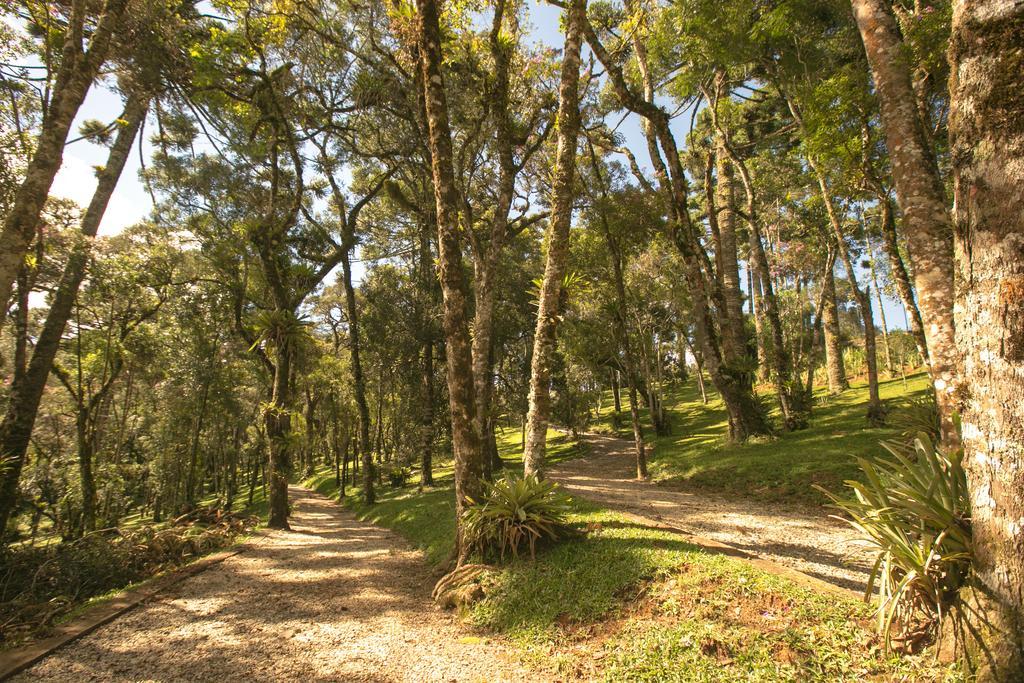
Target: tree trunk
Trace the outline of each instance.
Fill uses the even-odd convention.
[[[475,302],[472,348],[476,403],[476,425],[484,447],[483,466],[485,478],[490,479],[494,470],[502,468],[502,463],[491,443],[495,441],[492,410],[494,341],[494,312],[499,262],[509,235],[509,215],[515,196],[516,179],[519,171],[514,158],[515,132],[510,109],[510,61],[514,54],[503,39],[503,25],[507,4],[505,0],[498,0],[495,5],[489,41],[490,52],[494,63],[493,86],[489,97],[495,132],[494,140],[498,161],[498,176],[496,180],[496,194],[487,242],[481,246],[474,240]]]
[[[859,286],[855,269],[831,195],[828,188],[824,174],[814,160],[808,155],[808,162],[817,176],[819,187],[833,231],[839,256],[843,262],[851,288],[859,305],[864,329],[865,354],[868,374],[869,398],[867,417],[870,424],[877,425],[884,423],[885,411],[880,399],[878,381],[876,343],[876,338],[870,294]]]
[[[421,421],[422,441],[420,446],[421,450],[421,475],[420,486],[433,486],[432,459],[434,436],[434,389],[433,342],[429,338],[423,343],[421,376],[422,392],[422,410]]]
[[[605,68],[610,85],[623,106],[640,115],[649,123],[645,128],[649,149],[670,218],[670,236],[683,261],[685,278],[695,306],[696,337],[703,348],[708,371],[725,404],[729,417],[729,436],[732,441],[743,441],[754,434],[767,434],[771,431],[764,414],[745,378],[723,362],[711,301],[721,310],[726,307],[720,289],[704,275],[710,271],[709,259],[701,244],[689,213],[686,174],[670,124],[668,113],[650,100],[639,96],[631,90],[622,68],[605,49],[593,28],[584,15],[583,27],[586,38],[596,56]],[[666,157],[663,163],[658,150],[659,144]]]
[[[775,294],[769,264],[762,240],[757,212],[757,204],[753,182],[747,164],[733,149],[727,130],[722,126],[717,115],[717,104],[724,78],[722,72],[717,72],[715,92],[704,91],[710,103],[709,109],[717,134],[717,142],[722,152],[726,154],[739,171],[746,198],[746,218],[750,232],[750,266],[756,278],[763,284],[758,301],[760,313],[768,319],[771,336],[771,359],[775,377],[776,392],[786,430],[791,430],[806,427],[806,416],[802,401],[802,393],[792,379],[792,363],[786,346],[779,308]]]
[[[81,231],[85,239],[77,243],[69,256],[26,370],[12,386],[6,412],[0,427],[0,460],[9,463],[4,473],[0,493],[0,538],[5,529],[14,505],[20,477],[41,399],[82,281],[85,275],[92,239],[96,234],[147,110],[148,97],[133,94],[129,98],[122,116],[124,123],[118,132],[104,168],[98,175],[97,187],[82,220]]]
[[[616,295],[615,321],[617,337],[624,356],[625,368],[629,384],[630,407],[635,449],[637,479],[646,479],[648,474],[645,448],[637,401],[636,370],[628,324],[627,299],[623,271],[623,254],[618,241],[611,231],[604,208],[607,204],[607,191],[593,147],[591,145],[590,153],[594,174],[598,181],[601,194],[604,202],[600,207],[600,217],[611,262]],[[650,413],[656,412],[653,403],[650,406]]]
[[[953,417],[957,406],[957,352],[953,320],[953,259],[950,223],[944,190],[920,117],[907,58],[889,3],[884,0],[852,0],[852,5],[875,83],[898,202],[902,211],[906,230],[915,236],[908,244],[929,353],[929,366],[942,422],[943,441],[951,446],[958,441]]]
[[[349,328],[348,336],[354,398],[357,406],[359,435],[357,445],[363,468],[363,496],[365,504],[370,505],[375,503],[372,455],[370,439],[370,417],[366,391],[366,383],[361,361],[361,352],[359,314],[355,291],[352,281],[350,256],[350,252],[346,250],[341,257],[342,272],[346,301],[346,315]]]
[[[77,442],[77,451],[80,480],[80,489],[82,500],[81,530],[83,534],[94,531],[96,527],[96,489],[93,471],[94,443],[90,433],[88,411],[84,405],[80,405],[77,412],[76,422]]]
[[[735,202],[735,182],[732,165],[729,161],[722,136],[718,134],[716,141],[718,149],[715,155],[715,164],[717,180],[715,188],[716,200],[714,205],[709,205],[709,218],[717,227],[718,240],[716,255],[726,306],[723,327],[723,352],[732,364],[746,359],[747,347],[740,282],[737,247]]]
[[[893,279],[902,304],[907,315],[909,329],[923,362],[929,365],[929,353],[922,319],[906,267],[900,254],[895,220],[891,199],[887,196],[878,198],[882,209],[881,232],[883,239],[883,248],[888,258]]]
[[[894,375],[894,368],[891,348],[889,340],[889,331],[884,309],[884,303],[881,289],[878,283],[874,251],[869,238],[865,235],[865,242],[867,249],[869,260],[870,276],[875,292],[877,303],[879,308],[880,320],[882,326],[883,346],[885,354],[886,366],[887,371],[890,377]]]
[[[552,212],[546,238],[547,259],[540,293],[531,366],[526,444],[524,455],[524,470],[527,475],[542,476],[545,467],[546,441],[550,408],[550,372],[554,355],[561,296],[568,258],[569,236],[573,206],[577,139],[580,127],[579,95],[580,55],[582,36],[581,24],[585,19],[585,0],[569,0],[565,13],[565,39],[560,77],[556,164],[552,193]]]
[[[438,231],[438,266],[443,298],[443,323],[446,345],[447,373],[455,469],[456,519],[456,556],[458,564],[463,564],[468,554],[462,521],[467,498],[478,498],[483,473],[481,441],[475,426],[476,408],[471,343],[467,314],[467,287],[462,267],[462,251],[458,220],[458,199],[455,181],[448,110],[442,70],[441,40],[437,0],[417,0],[418,14],[417,19],[420,57],[429,139]]]
[[[26,169],[24,179],[14,196],[10,212],[4,222],[0,242],[4,247],[0,251],[0,310],[6,311],[13,285],[36,230],[41,213],[54,179],[62,164],[63,152],[68,133],[92,83],[107,57],[114,31],[118,29],[128,0],[107,0],[98,23],[92,32],[88,50],[83,50],[82,42],[85,31],[85,3],[75,3],[69,25],[66,30],[60,65],[33,156]]]
[[[289,529],[288,518],[289,514],[288,491],[289,478],[291,473],[291,462],[289,445],[291,434],[291,364],[292,360],[291,341],[284,335],[276,342],[271,402],[264,415],[264,421],[269,447],[268,469],[270,481],[268,528]]]
[[[307,387],[305,391],[305,405],[304,416],[305,420],[304,449],[304,464],[305,470],[304,474],[307,478],[312,476],[315,470],[314,453],[315,427],[315,411],[319,399],[313,396],[311,390]]]
[[[954,0],[951,45],[951,104],[950,127],[954,180],[956,279],[955,326],[966,396],[962,412],[964,459],[971,496],[975,576],[988,600],[993,627],[987,643],[993,659],[982,661],[979,681],[1024,681],[1024,436],[1024,251],[1024,120],[1021,116],[1024,88],[1024,4],[1010,0]],[[922,295],[922,311],[929,328],[932,323]],[[928,237],[912,233],[911,243]]]
[[[824,306],[823,311],[823,324],[828,390],[830,394],[835,395],[849,388],[842,355],[841,337],[834,272],[830,270],[824,273],[822,281]]]
[[[622,411],[619,372],[618,368],[611,371],[611,378],[615,419],[617,420]]]
[[[804,400],[806,405],[810,406],[813,401],[814,381],[814,374],[817,363],[817,348],[820,342],[825,342],[823,326],[825,311],[828,305],[829,290],[826,286],[827,282],[832,282],[831,297],[834,305],[834,284],[833,273],[836,256],[835,249],[829,248],[825,268],[823,272],[821,290],[814,314],[814,318],[812,326],[810,347],[808,352],[807,375],[804,390]],[[831,388],[831,377],[829,384]]]

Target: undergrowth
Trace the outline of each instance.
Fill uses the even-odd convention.
[[[165,525],[97,531],[72,541],[34,546],[26,545],[10,547],[0,551],[0,647],[10,647],[28,638],[44,635],[49,628],[92,599],[126,587],[189,562],[203,555],[227,547],[257,526],[258,516],[226,514],[206,508],[200,508]]]

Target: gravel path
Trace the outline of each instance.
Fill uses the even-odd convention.
[[[672,489],[635,479],[635,453],[631,441],[600,435],[585,435],[590,453],[585,457],[564,462],[551,469],[550,476],[572,492],[608,506],[657,520],[797,570],[835,585],[863,593],[873,560],[848,526],[831,518],[822,510],[775,505],[753,500],[721,497],[703,492]]]
[[[292,486],[292,532],[276,531],[255,540],[246,551],[169,589],[165,594],[60,650],[14,680],[21,681],[521,681],[538,679],[520,667],[499,642],[469,636],[453,616],[439,610],[428,597],[432,584],[423,557],[392,532],[361,522],[320,495]]]

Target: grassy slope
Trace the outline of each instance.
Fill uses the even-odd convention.
[[[850,681],[866,679],[959,680],[958,673],[935,664],[930,655],[908,658],[888,657],[881,652],[871,630],[871,609],[856,599],[819,594],[762,571],[741,560],[702,551],[671,532],[644,526],[619,514],[576,499],[571,524],[585,533],[541,551],[535,561],[518,560],[496,571],[489,580],[486,598],[463,616],[484,634],[493,633],[511,639],[531,661],[568,676],[602,677],[611,680],[690,681],[783,680]],[[368,508],[358,501],[358,489],[349,488],[344,504],[365,520],[394,529],[424,551],[435,568],[448,557],[454,534],[451,468],[437,468],[438,487],[421,493],[412,485],[400,490],[382,489],[379,504]],[[332,472],[325,471],[305,482],[322,493],[338,498]],[[504,456],[512,467],[518,454],[518,432],[505,432],[499,442]],[[571,457],[576,451],[566,438],[552,435],[552,458]]]
[[[770,501],[821,503],[826,499],[811,486],[817,484],[832,490],[841,489],[843,481],[859,477],[855,457],[880,453],[878,441],[894,436],[894,429],[868,429],[866,421],[867,386],[860,382],[839,396],[830,397],[820,388],[816,393],[810,425],[806,430],[780,434],[776,439],[756,440],[740,445],[726,444],[727,417],[722,403],[716,394],[709,394],[710,404],[703,406],[695,382],[691,381],[667,391],[666,405],[669,409],[673,434],[655,438],[645,409],[642,413],[646,439],[655,446],[649,460],[653,479],[669,484],[675,483]],[[899,379],[881,382],[880,393],[896,414],[900,402],[927,394],[929,384],[924,373],[908,377],[907,386]],[[596,432],[613,433],[610,396],[600,417],[593,427]],[[630,439],[628,412],[624,412],[618,435]]]

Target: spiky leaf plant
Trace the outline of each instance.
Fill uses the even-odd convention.
[[[571,508],[569,500],[555,483],[529,475],[522,478],[509,475],[490,485],[480,501],[471,501],[465,516],[467,539],[474,549],[484,555],[497,553],[502,561],[508,553],[516,557],[524,545],[528,547],[531,559],[535,557],[536,543],[542,539],[557,540],[565,530],[565,519]]]
[[[879,587],[879,628],[889,649],[895,639],[913,646],[916,634],[933,633],[942,626],[944,615],[963,616],[963,605],[958,601],[959,592],[969,578],[971,566],[971,533],[969,500],[961,450],[947,453],[935,447],[928,435],[922,432],[914,439],[912,449],[901,443],[883,443],[890,456],[872,460],[858,459],[866,481],[846,481],[855,496],[851,499],[843,498],[821,489],[846,516],[836,517],[848,523],[877,550],[877,557],[869,577],[867,596]]]

